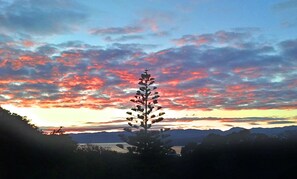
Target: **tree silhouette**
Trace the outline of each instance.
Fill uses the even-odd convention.
[[[148,70],[144,70],[146,71],[142,75],[141,73],[141,78],[139,78],[139,89],[136,93],[135,98],[130,100],[131,102],[135,103],[135,107],[131,108],[131,111],[130,111],[126,113],[131,116],[126,118],[129,122],[128,123],[130,126],[138,129],[139,127],[143,128],[145,133],[147,133],[147,129],[151,128],[152,124],[162,121],[163,119],[164,112],[160,112],[159,114],[151,114],[161,109],[162,107],[158,105],[158,98],[160,97],[158,92],[154,91],[158,88],[152,84],[156,83],[155,82],[155,78],[152,78],[150,74],[148,74]]]
[[[122,139],[133,147],[128,147],[129,152],[135,154],[139,154],[142,156],[150,156],[148,157],[157,156],[161,156],[168,153],[174,152],[168,144],[171,141],[165,139],[169,136],[163,133],[170,129],[162,129],[159,131],[151,131],[147,130],[150,129],[154,123],[160,122],[165,118],[161,117],[166,113],[162,112],[156,112],[163,108],[158,104],[159,93],[155,90],[158,88],[154,85],[155,81],[148,72],[146,69],[141,75],[139,79],[139,89],[133,99],[129,100],[136,105],[130,109],[132,110],[126,113],[130,116],[127,117],[129,128],[124,128],[125,131],[135,134],[128,136],[121,136]],[[133,127],[136,131],[132,132]]]

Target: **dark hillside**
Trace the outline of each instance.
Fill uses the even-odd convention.
[[[28,175],[37,177],[42,175],[42,173],[47,174],[50,176],[55,172],[48,169],[58,165],[56,164],[62,162],[75,148],[76,144],[67,136],[63,135],[60,136],[56,135],[45,135],[35,126],[29,123],[29,121],[25,118],[16,114],[11,113],[7,110],[0,108],[0,159],[1,157],[0,166],[0,178],[5,178],[8,176],[12,177],[16,175],[17,176]]]

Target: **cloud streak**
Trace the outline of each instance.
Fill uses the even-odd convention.
[[[90,33],[94,35],[120,35],[133,34],[140,33],[144,31],[143,28],[135,26],[128,26],[126,27],[118,27],[102,28],[95,28],[90,30]]]
[[[248,124],[251,126],[257,126],[261,124],[267,125],[290,124],[296,124],[296,120],[289,118],[264,117],[256,117],[234,118],[230,118],[210,117],[206,117],[202,118],[196,117],[187,117],[185,118],[166,118],[159,124],[154,125],[154,129],[160,129],[166,127],[173,129],[180,129],[182,125],[192,124],[196,122],[200,122],[204,121],[221,123],[225,126],[234,127],[232,126],[237,126],[241,124]],[[106,131],[123,131],[123,126],[127,125],[125,120],[111,120],[113,121],[99,122],[86,122],[78,126],[70,126],[66,128],[66,132],[71,133],[89,132]],[[49,126],[43,127],[43,131],[50,132],[58,127],[54,127]]]

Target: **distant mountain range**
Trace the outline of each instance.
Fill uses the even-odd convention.
[[[215,129],[205,130],[197,130],[193,129],[183,130],[171,130],[165,133],[170,135],[169,139],[172,141],[172,145],[184,145],[190,142],[196,142],[198,143],[202,141],[207,135],[211,134],[226,135],[230,134],[234,132],[238,132],[242,130],[244,130],[244,128],[235,127],[230,129],[231,130],[223,131]],[[70,134],[70,135],[75,142],[80,143],[111,143],[124,142],[119,138],[119,134],[123,134],[128,135],[130,133],[122,131],[124,132],[106,132],[90,133]],[[251,133],[260,134],[264,134],[270,136],[277,136],[289,131],[296,131],[297,133],[297,126],[287,126],[289,127],[267,128],[255,128],[249,129]]]

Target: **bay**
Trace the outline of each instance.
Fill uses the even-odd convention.
[[[124,142],[119,142],[117,143],[79,143],[79,146],[83,146],[82,147],[87,145],[91,145],[98,146],[102,147],[108,150],[114,151],[122,153],[126,153],[129,151],[126,148],[131,145]],[[180,154],[181,152],[181,148],[184,146],[174,146],[171,148],[175,150],[177,154]],[[121,148],[117,146],[119,144],[124,146],[124,149]]]

